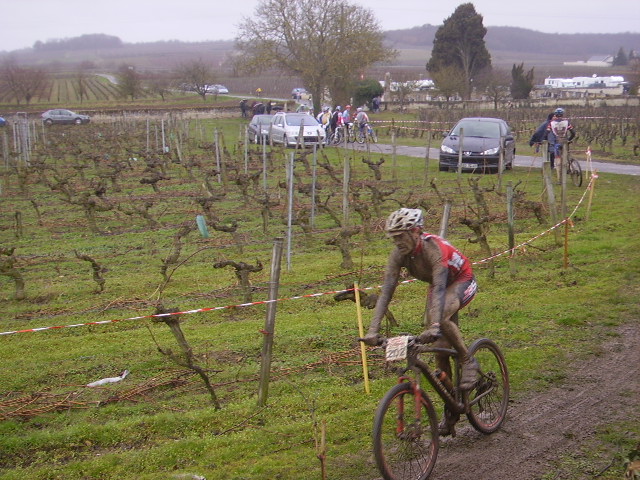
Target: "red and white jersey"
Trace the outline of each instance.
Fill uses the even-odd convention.
[[[471,279],[473,275],[471,264],[466,256],[465,256],[457,249],[443,238],[433,234],[423,233],[421,238],[424,240],[433,240],[438,246],[442,254],[442,263],[449,271],[450,278],[457,280]],[[418,248],[421,248],[422,244],[418,243]]]

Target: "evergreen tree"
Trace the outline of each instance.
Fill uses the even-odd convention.
[[[613,66],[626,66],[628,63],[628,58],[624,51],[624,50],[621,46],[619,50],[613,61]]]
[[[443,24],[436,32],[433,45],[432,55],[425,68],[433,75],[445,67],[454,67],[462,72],[465,85],[465,91],[461,92],[464,98],[469,99],[471,92],[472,81],[475,75],[487,67],[491,66],[491,57],[485,45],[484,38],[487,32],[483,24],[483,17],[476,12],[473,3],[466,3],[458,6],[452,15],[446,19]]]
[[[529,98],[529,95],[534,86],[534,68],[532,67],[528,72],[524,73],[524,62],[519,65],[513,65],[511,73],[512,78],[511,89],[511,95],[513,99],[524,99]]]

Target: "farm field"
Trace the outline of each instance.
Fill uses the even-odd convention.
[[[4,305],[0,332],[75,325],[79,326],[0,335],[0,350],[7,361],[0,375],[0,478],[131,479],[187,478],[194,475],[219,479],[280,479],[321,478],[321,462],[329,478],[377,479],[370,446],[371,421],[378,399],[396,381],[375,349],[369,351],[372,394],[365,395],[358,355],[356,312],[353,302],[335,302],[334,294],[356,281],[371,294],[379,284],[390,245],[380,229],[385,216],[400,205],[420,206],[427,213],[427,230],[438,231],[445,200],[453,202],[447,237],[475,262],[481,291],[460,318],[465,340],[491,336],[506,352],[516,402],[559,384],[570,374],[566,367],[575,356],[596,355],[603,339],[616,335],[618,326],[637,320],[640,256],[639,219],[633,213],[640,189],[636,178],[609,175],[598,178],[592,199],[584,188],[571,187],[567,194],[572,223],[567,231],[569,267],[563,268],[563,240],[548,230],[550,223],[540,172],[517,168],[502,177],[437,173],[437,163],[399,157],[331,148],[302,152],[242,144],[244,124],[239,118],[195,119],[176,115],[162,118],[105,118],[84,127],[31,128],[33,147],[26,163],[3,136],[3,152],[11,152],[3,165],[0,211],[0,297]],[[267,300],[274,237],[285,236],[292,223],[291,249],[282,264],[268,405],[256,405],[267,306],[253,303]],[[599,478],[621,478],[624,458],[640,438],[637,421],[618,428],[596,430],[600,448],[589,451],[578,467],[584,477],[610,461],[611,465]],[[424,307],[425,285],[410,283],[398,287],[391,309],[401,325],[385,327],[389,333],[417,332]],[[602,141],[602,150],[633,161],[631,138],[637,138],[637,121],[625,111],[607,110],[607,115],[631,119],[613,131],[616,141]],[[508,181],[516,190],[516,256],[508,256],[506,191]],[[535,124],[540,112],[510,112],[510,121],[523,137]],[[398,141],[423,142],[437,129],[407,128]],[[483,208],[490,221],[484,225],[485,245],[465,223],[480,219]],[[125,380],[92,389],[87,384],[128,370]],[[583,124],[581,148],[590,132],[597,143],[599,123]],[[430,112],[429,122],[451,122],[451,112]],[[233,268],[243,262],[255,268],[244,280]],[[184,350],[174,334],[177,321],[190,349]],[[562,472],[577,467],[568,460],[553,467]],[[379,124],[383,140],[390,139],[389,125]],[[150,317],[161,312],[194,312],[168,317]],[[345,163],[349,168],[348,195],[344,196]],[[326,428],[326,452],[320,448],[323,424]],[[212,385],[208,390],[198,372],[205,372]],[[477,263],[500,252],[493,262]],[[596,117],[590,110],[576,115]],[[364,311],[365,326],[372,312]]]

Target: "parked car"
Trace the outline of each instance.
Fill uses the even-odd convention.
[[[261,144],[265,141],[269,142],[269,136],[273,115],[271,114],[262,114],[258,115],[254,115],[251,120],[248,126],[248,138],[250,142]]]
[[[228,94],[229,92],[228,88],[223,85],[217,84],[215,85],[207,85],[206,89],[207,93],[218,94]]]
[[[297,146],[301,125],[303,129],[303,138],[299,142],[305,146],[316,144],[324,144],[325,140],[325,130],[314,117],[303,113],[297,113],[277,112],[273,117],[271,127],[271,141],[275,144],[282,144],[286,146]]]
[[[44,124],[51,125],[55,123],[62,124],[82,124],[90,122],[90,117],[87,115],[76,113],[72,111],[64,109],[52,109],[54,110],[49,110],[43,113],[41,117]]]
[[[507,170],[512,168],[515,155],[515,139],[509,126],[504,120],[497,118],[474,117],[461,119],[445,137],[440,148],[439,171],[457,170],[460,148],[462,148],[462,170],[476,172],[497,172],[499,167],[499,159],[502,151],[504,155],[504,166]],[[462,138],[462,147],[459,146]]]
[[[7,122],[4,118],[0,116],[0,127],[2,127],[6,126]]]

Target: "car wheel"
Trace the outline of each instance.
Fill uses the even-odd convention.
[[[78,118],[76,118],[74,122],[77,126],[78,125],[82,124],[82,119]]]
[[[53,124],[53,121],[51,119],[47,119],[44,121],[45,125],[49,126]]]

